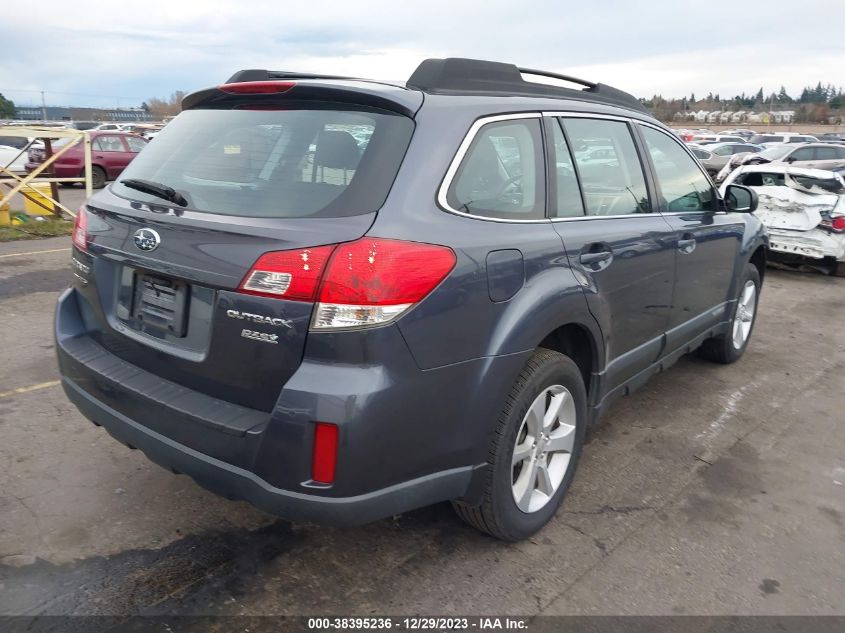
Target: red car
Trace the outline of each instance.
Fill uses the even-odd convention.
[[[92,187],[101,189],[108,180],[114,180],[146,145],[147,141],[133,134],[110,131],[91,132]],[[57,159],[53,166],[56,177],[77,177],[84,176],[84,144],[79,142]],[[30,148],[25,168],[29,173],[44,161],[45,152],[43,146]],[[58,139],[51,142],[54,153],[71,139]],[[76,183],[61,183],[67,186],[72,186]]]

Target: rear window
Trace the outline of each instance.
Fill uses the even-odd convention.
[[[351,216],[375,211],[384,203],[411,137],[414,122],[400,115],[362,110],[303,109],[266,111],[242,110],[190,110],[182,113],[167,126],[124,171],[120,179],[145,179],[171,187],[188,199],[188,208],[196,211],[235,216],[286,218]],[[162,203],[160,199],[127,187],[116,181],[112,190],[120,196],[152,203]]]

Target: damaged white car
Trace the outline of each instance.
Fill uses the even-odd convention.
[[[754,190],[759,198],[756,214],[767,228],[770,238],[769,259],[793,265],[808,264],[840,276],[845,276],[845,181],[840,173],[824,170],[793,167],[785,164],[769,163],[739,166],[725,178],[720,188],[723,195],[730,184],[741,184]]]

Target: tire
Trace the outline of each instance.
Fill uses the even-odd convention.
[[[845,260],[836,262],[835,267],[833,271],[833,276],[845,278]]]
[[[92,166],[92,188],[96,189],[100,189],[104,187],[107,179],[105,170],[98,166]]]
[[[748,263],[745,268],[731,315],[731,328],[729,332],[707,340],[700,348],[699,355],[708,360],[724,364],[729,364],[735,362],[743,355],[751,336],[756,319],[761,286],[760,273],[754,264]],[[744,310],[745,316],[740,316],[739,311],[749,284],[753,284],[754,292],[750,316],[750,321],[747,308]],[[737,328],[745,328],[740,338],[734,339],[738,332]],[[742,325],[747,323],[747,329]]]
[[[559,507],[572,481],[582,449],[586,429],[587,399],[583,378],[577,365],[567,356],[541,347],[531,357],[519,375],[498,418],[488,453],[488,465],[481,504],[473,506],[453,500],[456,513],[468,524],[501,540],[514,542],[527,538],[539,530],[552,518]],[[542,427],[541,442],[530,443],[539,435],[530,431],[540,412],[539,406],[546,414],[554,406],[559,412],[557,420]],[[523,455],[531,454],[518,464],[513,463],[514,453],[518,447]],[[517,503],[517,493],[522,500],[523,510]],[[565,447],[556,453],[552,446]]]

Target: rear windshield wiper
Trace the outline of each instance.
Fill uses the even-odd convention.
[[[126,179],[119,182],[125,186],[171,202],[180,206],[186,206],[188,203],[184,196],[172,188],[163,184],[141,179]]]

